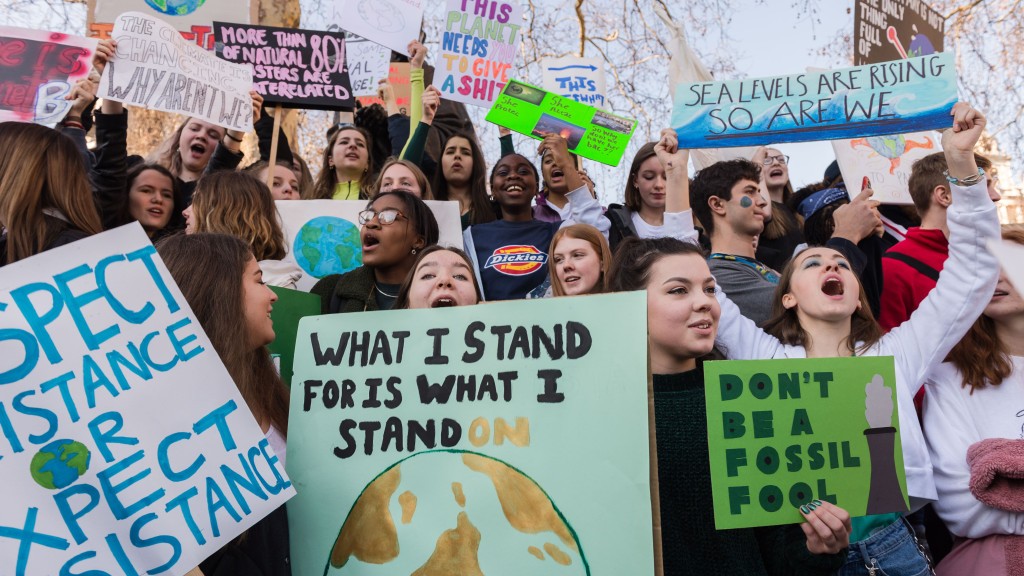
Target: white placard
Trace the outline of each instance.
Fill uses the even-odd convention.
[[[7,265],[0,276],[0,478],[5,500],[0,509],[0,574],[184,574],[295,494],[285,471],[176,284],[140,226],[135,223]]]
[[[999,241],[990,241],[988,245],[989,250],[997,259],[1004,272],[1018,293],[1024,294],[1024,246],[1015,242],[1004,240]]]
[[[933,153],[942,151],[938,132],[931,131],[900,135],[878,136],[832,141],[832,145],[845,182],[853,198],[861,189],[864,177],[868,178],[874,192],[873,199],[888,204],[913,204],[907,184],[915,161]]]
[[[543,79],[543,88],[548,91],[573,100],[602,109],[607,108],[606,101],[606,82],[602,58],[585,58],[570,56],[565,57],[545,59],[542,61]]]
[[[352,88],[352,95],[356,97],[373,97],[377,95],[378,82],[388,76],[391,49],[351,34],[346,34],[346,63]]]
[[[422,0],[334,0],[333,7],[334,21],[343,29],[404,55],[409,56],[407,47],[410,41],[418,39],[423,18],[423,9]]]
[[[230,63],[184,39],[173,27],[159,19],[137,12],[118,15],[112,35],[117,42],[115,57],[108,63],[101,80],[98,96],[140,107],[181,114],[234,130],[252,131],[252,102],[249,92],[253,87],[252,68],[248,65]]]

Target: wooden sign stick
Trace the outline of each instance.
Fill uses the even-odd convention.
[[[266,183],[267,187],[272,189],[273,176],[273,172],[276,162],[276,158],[278,146],[280,127],[282,119],[282,109],[280,103],[274,106],[274,120],[270,154],[266,176]]]

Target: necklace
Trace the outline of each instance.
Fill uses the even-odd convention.
[[[375,282],[374,286],[378,293],[379,292],[382,296],[393,299],[397,298],[397,293],[393,295],[386,292],[380,289]]]

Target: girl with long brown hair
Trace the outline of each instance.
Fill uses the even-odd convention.
[[[262,281],[262,273],[247,244],[236,237],[224,234],[178,234],[158,242],[157,250],[252,413],[281,462],[285,463],[289,395],[273,364],[267,345],[274,340],[275,334],[270,314],[277,297]],[[274,576],[290,575],[287,518],[283,505],[251,528],[242,536],[220,550],[199,566],[205,576],[225,576],[237,574],[258,574]]]
[[[955,537],[955,547],[936,568],[939,575],[980,574],[998,576],[1011,574],[1010,566],[1024,566],[1024,493],[1016,482],[998,482],[1019,472],[1020,448],[1024,440],[1024,300],[1022,287],[1011,285],[1004,271],[982,315],[952,351],[944,364],[929,375],[923,407],[923,423],[939,498],[933,507]],[[1004,227],[1002,238],[1024,246],[1024,226]],[[988,486],[985,481],[989,473],[997,480]]]
[[[267,186],[253,175],[243,172],[219,172],[203,176],[193,196],[193,203],[183,213],[186,219],[186,233],[201,233],[208,232],[229,234],[238,237],[247,243],[263,271],[265,282],[271,285],[294,289],[302,273],[296,264],[284,260],[287,250],[277,211]]]
[[[81,156],[71,139],[54,130],[30,123],[0,122],[0,225],[6,232],[0,239],[0,266],[17,261],[102,231],[102,224],[93,200],[93,194]]]
[[[731,359],[796,358],[821,358],[847,356],[890,356],[894,357],[900,428],[907,485],[912,511],[937,498],[932,468],[912,399],[930,370],[939,365],[981,313],[986,301],[975,296],[992,293],[999,269],[984,245],[998,234],[998,218],[972,151],[986,124],[982,114],[961,101],[953,109],[953,128],[944,132],[942,146],[946,155],[954,201],[948,213],[950,233],[950,256],[936,286],[908,322],[883,335],[871,312],[857,277],[843,253],[824,247],[811,247],[795,256],[781,275],[774,302],[774,317],[760,330],[727,299],[722,297],[722,319],[717,342]],[[854,520],[850,551],[841,574],[922,574],[929,566],[904,518],[897,513],[861,517]]]

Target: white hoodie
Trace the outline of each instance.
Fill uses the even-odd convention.
[[[894,356],[903,457],[912,511],[937,498],[931,462],[912,399],[930,371],[940,365],[986,307],[998,281],[999,265],[985,247],[987,242],[999,238],[1000,230],[996,207],[988,196],[986,180],[967,188],[953,186],[953,202],[947,213],[950,253],[935,287],[906,322],[891,331],[861,356]],[[785,345],[744,317],[736,306],[718,291],[722,312],[716,343],[730,359],[806,358],[806,350],[801,346]]]

